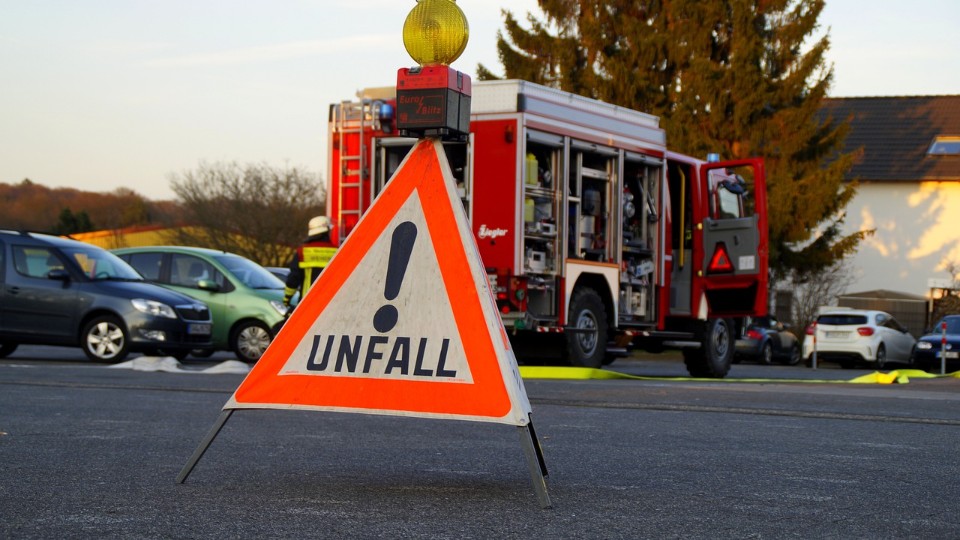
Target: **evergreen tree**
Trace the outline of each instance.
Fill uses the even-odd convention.
[[[54,228],[53,233],[61,235],[77,232],[77,219],[69,208],[62,208],[58,218],[58,222]]]
[[[671,149],[696,156],[718,151],[724,158],[765,157],[771,246],[770,263],[776,281],[788,277],[803,282],[853,252],[867,231],[842,236],[843,210],[855,193],[857,185],[842,182],[856,155],[839,153],[848,128],[844,119],[818,122],[816,115],[833,77],[824,60],[830,41],[824,36],[804,49],[816,27],[825,0],[691,0],[657,1],[539,0],[543,19],[527,14],[527,29],[508,11],[503,12],[506,36],[498,32],[498,52],[506,77],[523,79],[660,116]],[[482,65],[478,67],[479,79],[490,79],[497,76]]]
[[[76,233],[88,232],[94,230],[93,225],[85,209],[74,214],[69,208],[63,208],[58,217],[58,221],[53,230],[53,234],[64,235],[68,235]]]
[[[76,220],[77,232],[89,232],[94,230],[95,228],[88,214],[84,209],[75,214]]]

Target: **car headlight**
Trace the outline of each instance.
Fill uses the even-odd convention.
[[[915,347],[919,350],[927,350],[932,349],[932,343],[928,342],[918,342]]]
[[[286,314],[288,309],[281,301],[275,300],[270,300],[270,305],[282,316]]]
[[[152,300],[140,299],[133,299],[131,302],[135,309],[146,314],[173,319],[177,319],[177,316],[173,308],[163,303]]]

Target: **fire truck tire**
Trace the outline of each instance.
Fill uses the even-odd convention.
[[[689,373],[692,377],[705,378],[723,378],[729,372],[734,352],[734,343],[733,324],[728,320],[721,318],[708,320],[704,325],[700,339],[702,346],[698,349],[690,349],[684,350],[684,361]]]
[[[566,343],[565,358],[570,365],[580,367],[600,368],[603,364],[606,355],[607,333],[607,326],[606,311],[602,300],[597,292],[587,287],[574,290],[570,305],[568,326],[578,331],[566,332]]]

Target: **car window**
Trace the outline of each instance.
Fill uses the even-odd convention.
[[[867,318],[865,315],[849,314],[825,314],[819,316],[817,320],[818,324],[842,326],[850,326],[867,324]]]
[[[171,255],[170,268],[170,273],[169,284],[174,285],[195,288],[199,288],[198,283],[203,280],[211,281],[217,283],[221,288],[225,286],[225,276],[215,268],[208,262],[196,256],[176,253]]]
[[[63,263],[57,256],[53,249],[40,246],[12,246],[12,255],[15,268],[18,274],[28,277],[41,278],[45,278],[50,271],[58,269],[64,269]]]
[[[887,327],[902,333],[906,331],[906,330],[897,320],[892,317],[889,317],[884,324]]]
[[[139,281],[143,279],[132,267],[115,255],[101,248],[94,246],[82,246],[78,247],[66,247],[59,249],[76,267],[84,275],[94,280],[109,280],[113,279]]]
[[[140,273],[146,279],[152,281],[160,281],[160,276],[163,253],[152,252],[146,253],[135,253],[126,255],[124,259]]]
[[[244,257],[236,255],[219,255],[215,257],[227,270],[248,287],[255,289],[284,289],[284,283],[272,273],[267,270],[258,264]]]

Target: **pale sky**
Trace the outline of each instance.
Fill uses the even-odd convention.
[[[169,183],[171,174],[194,169],[202,162],[262,163],[302,167],[326,177],[327,114],[330,103],[353,98],[359,88],[395,85],[396,69],[414,65],[402,46],[401,28],[415,0],[163,0],[0,0],[0,183],[18,183],[26,178],[43,185],[106,192],[125,186],[153,200],[174,199]],[[831,33],[832,47],[828,57],[836,69],[832,96],[960,94],[960,58],[954,41],[960,26],[960,3],[956,0],[875,1],[829,0],[820,24]],[[478,61],[499,74],[495,45],[496,30],[502,28],[501,5],[521,17],[528,11],[538,13],[536,0],[458,0],[470,23],[471,35],[467,50],[453,66],[475,77]]]

